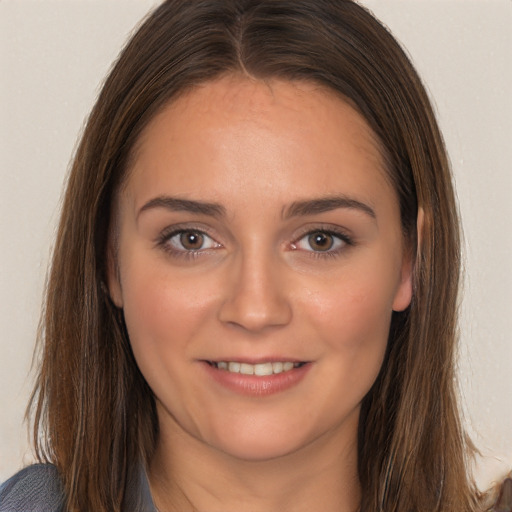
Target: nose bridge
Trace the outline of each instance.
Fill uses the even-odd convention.
[[[226,297],[220,311],[220,319],[224,322],[238,325],[249,331],[260,331],[267,327],[285,325],[290,321],[292,314],[291,306],[286,290],[284,265],[273,251],[255,243],[245,250],[240,250],[231,265],[229,271],[229,284],[226,290]]]

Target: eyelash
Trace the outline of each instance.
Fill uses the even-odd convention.
[[[164,230],[160,235],[156,241],[156,245],[160,247],[172,256],[178,258],[194,259],[200,256],[200,254],[210,249],[214,249],[222,245],[217,242],[203,229],[196,229],[192,227],[186,228],[173,227],[169,230]],[[196,250],[178,249],[172,247],[171,242],[173,238],[186,233],[191,234],[199,235],[210,239],[215,245],[214,247],[202,248]]]
[[[324,251],[306,250],[304,251],[316,258],[334,258],[339,256],[351,246],[355,246],[354,239],[341,230],[334,229],[330,226],[326,228],[321,227],[308,230],[300,235],[292,245],[294,250],[299,250],[296,246],[299,242],[312,235],[319,234],[326,235],[342,242],[341,246],[334,249],[330,248]]]
[[[203,229],[185,228],[174,227],[162,232],[156,241],[156,245],[162,248],[173,257],[181,258],[194,259],[198,257],[203,253],[207,251],[222,246]],[[341,246],[334,249],[330,248],[324,251],[317,251],[313,249],[304,251],[314,258],[331,258],[340,256],[349,246],[355,245],[353,239],[341,230],[336,230],[331,227],[325,228],[320,227],[315,229],[310,229],[302,233],[291,245],[293,250],[299,250],[297,244],[311,235],[320,234],[329,236],[343,243]],[[186,233],[199,235],[210,239],[215,245],[214,247],[202,248],[196,250],[178,249],[171,246],[171,240],[175,237]]]

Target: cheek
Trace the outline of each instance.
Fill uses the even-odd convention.
[[[379,373],[386,350],[392,313],[392,306],[395,287],[388,277],[389,273],[369,272],[359,275],[355,271],[333,280],[339,284],[328,283],[309,294],[308,305],[303,307],[309,310],[308,318],[315,326],[315,330],[320,333],[326,347],[329,351],[331,360],[329,378],[336,379],[343,389],[351,389],[361,398],[366,394]]]
[[[174,273],[170,273],[165,266],[138,265],[135,261],[127,270],[123,284],[124,314],[130,340],[136,359],[143,372],[145,368],[151,369],[160,366],[172,366],[176,355],[191,357],[189,343],[209,317],[211,299],[208,283],[194,280],[192,285],[189,278],[182,278]]]
[[[356,347],[362,344],[370,343],[384,339],[386,342],[391,317],[394,292],[394,287],[387,277],[381,278],[378,273],[368,273],[362,276],[358,276],[353,273],[348,277],[336,279],[320,288],[314,293],[310,293],[308,301],[319,326],[324,326],[327,331],[334,334],[334,339],[343,339],[349,345]]]

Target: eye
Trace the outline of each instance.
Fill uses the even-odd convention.
[[[298,249],[318,253],[332,253],[342,249],[345,246],[351,244],[350,239],[344,234],[323,230],[316,230],[308,233],[299,239],[298,241],[293,244],[294,249]]]
[[[164,242],[171,250],[178,252],[195,252],[215,248],[221,246],[218,243],[205,233],[198,230],[178,230],[166,236]]]

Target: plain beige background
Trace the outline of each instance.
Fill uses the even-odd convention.
[[[466,279],[462,305],[460,377],[468,430],[486,457],[478,462],[477,475],[482,486],[512,466],[512,98],[512,0],[367,0],[362,2],[387,24],[409,52],[434,99],[454,169],[465,234]],[[0,482],[31,460],[23,416],[32,382],[30,368],[47,263],[55,228],[63,179],[78,135],[101,82],[130,31],[155,2],[151,0],[4,0],[0,1],[0,229],[2,247],[0,263]]]

